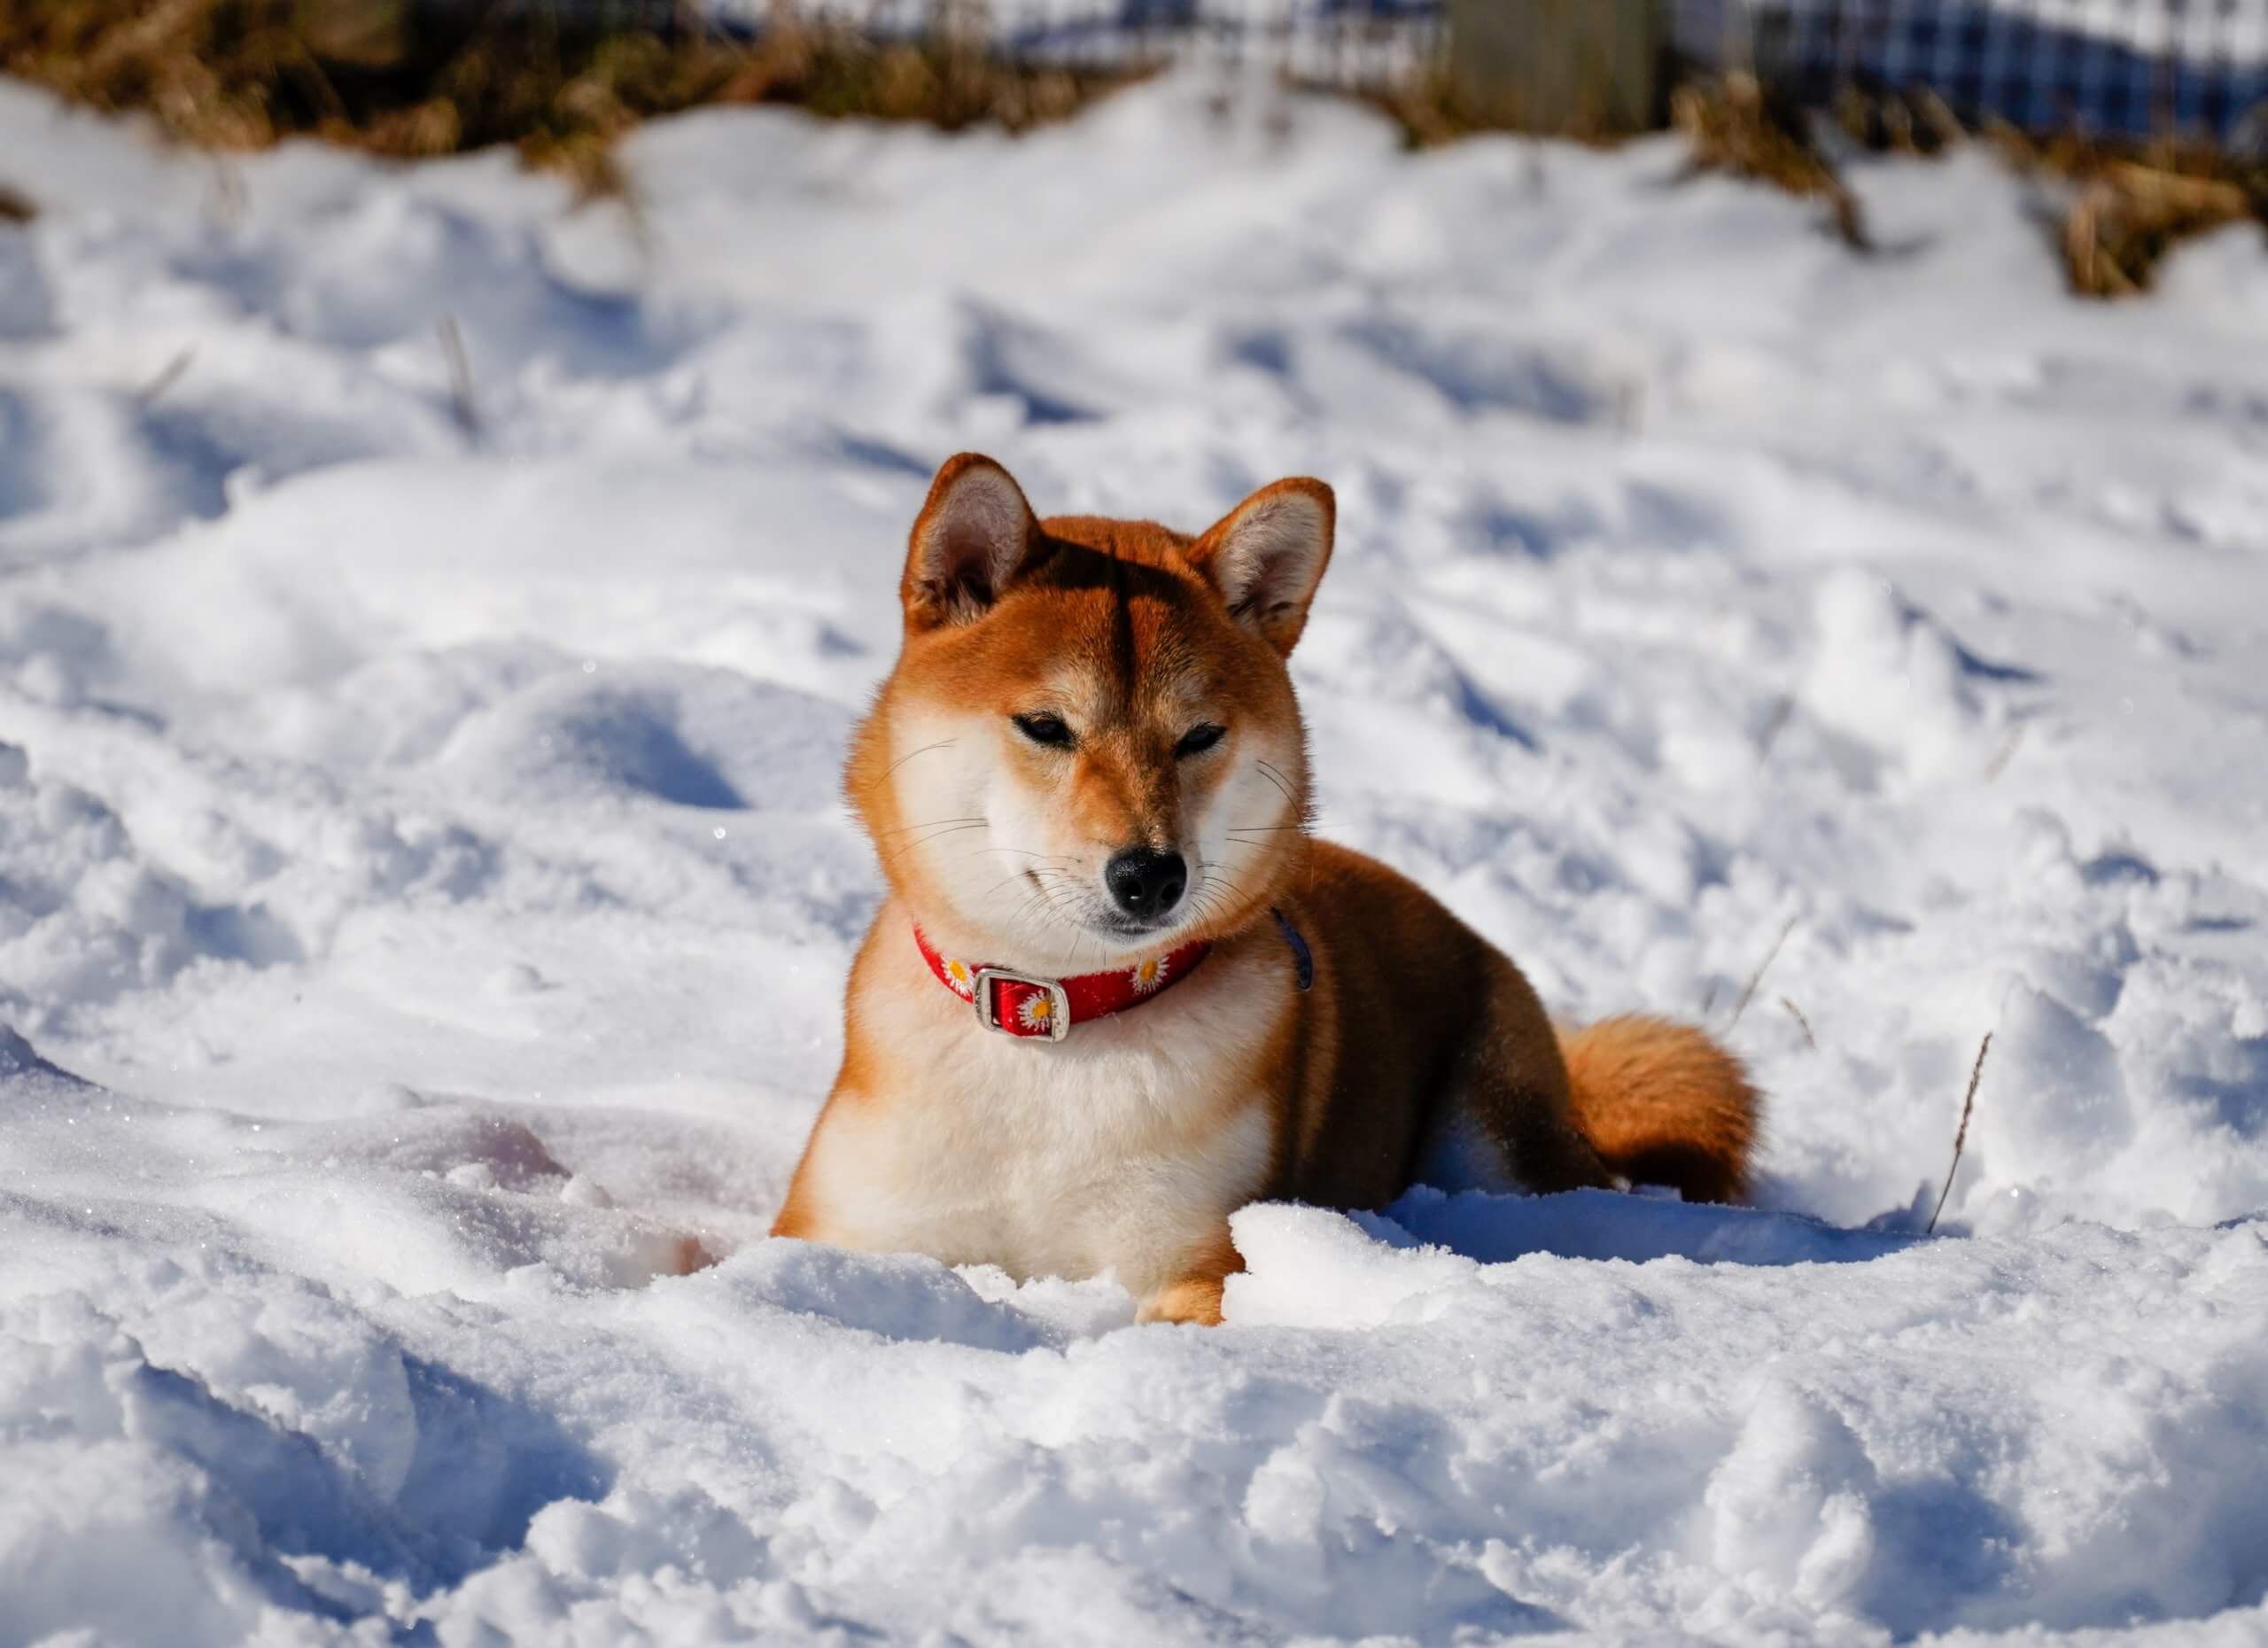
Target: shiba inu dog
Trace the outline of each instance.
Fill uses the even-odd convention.
[[[1001,1266],[1018,1277],[1115,1274],[1150,1319],[1218,1322],[1225,1279],[1239,1267],[1227,1216],[1256,1198],[1376,1209],[1415,1183],[1540,1192],[1633,1181],[1673,1185],[1691,1199],[1738,1200],[1746,1185],[1759,1103],[1736,1061],[1698,1031],[1636,1017],[1557,1034],[1519,969],[1416,885],[1379,863],[1311,836],[1306,738],[1287,665],[1333,547],[1334,494],[1317,479],[1278,480],[1194,539],[1149,522],[1035,517],[1016,481],[989,458],[964,454],[944,465],[913,526],[902,581],[904,649],[854,742],[845,787],[878,851],[889,888],[848,984],[844,1060],[773,1226],[783,1236]]]

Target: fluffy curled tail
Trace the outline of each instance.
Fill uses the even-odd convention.
[[[1760,1101],[1738,1060],[1697,1030],[1647,1016],[1624,1016],[1557,1033],[1570,1078],[1575,1122],[1609,1170],[1634,1184],[1671,1185],[1688,1201],[1736,1202],[1746,1199]]]

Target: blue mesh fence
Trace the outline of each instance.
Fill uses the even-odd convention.
[[[1745,51],[1760,74],[1806,100],[1826,101],[1845,86],[1896,93],[1927,87],[1965,119],[1996,118],[2034,132],[2077,129],[2096,135],[2136,137],[2172,132],[2235,146],[2255,146],[2262,137],[2261,110],[2268,101],[2268,0],[1761,0],[1739,11],[1719,6],[1727,43]]]
[[[2268,130],[2268,0],[1665,0],[1670,40],[1682,59],[1704,67],[1750,66],[1799,99],[1824,105],[1847,87],[1899,93],[1926,87],[1965,119],[1996,118],[2037,133],[2070,129],[2131,137],[2172,132],[2238,146],[2258,146]],[[1311,81],[1352,86],[1379,83],[1441,61],[1449,47],[1449,0],[795,0],[796,13],[901,39],[947,24],[981,31],[999,50],[1029,60],[1095,66],[1195,57],[1277,68]],[[655,12],[726,29],[758,30],[778,13],[773,0],[517,0],[563,14]]]

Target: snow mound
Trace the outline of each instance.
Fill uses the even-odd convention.
[[[829,769],[843,746],[848,719],[838,705],[721,672],[695,674],[661,672],[637,680],[595,682],[592,673],[542,680],[467,718],[439,750],[437,763],[472,781],[522,797],[617,790],[681,806],[735,811],[817,812],[836,799]]]

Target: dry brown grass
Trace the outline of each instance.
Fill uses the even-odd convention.
[[[1947,1173],[1925,1229],[1925,1234],[1932,1233],[1950,1193],[1962,1157],[1967,1133],[1981,1076],[1992,1039],[1992,1032],[1986,1032],[1980,1044],[1965,1092]]]
[[[2205,148],[2169,143],[2109,144],[2067,137],[2037,141],[2004,126],[1971,133],[1935,95],[1866,96],[1852,89],[1839,98],[1829,118],[1851,144],[1873,152],[1935,155],[1976,139],[1990,142],[2016,168],[2038,180],[2052,204],[2046,221],[2075,292],[2095,298],[2118,298],[2147,290],[2163,255],[2187,238],[2249,219],[2268,222],[2268,167]],[[1721,171],[1767,182],[1801,198],[1827,200],[1842,237],[1861,250],[1868,245],[1860,209],[1801,111],[1778,102],[1745,74],[1688,82],[1672,94],[1673,125],[1687,137],[1697,170]]]
[[[1406,144],[1414,149],[1431,149],[1482,133],[1511,131],[1605,147],[1625,141],[1632,133],[1603,116],[1583,115],[1543,126],[1507,116],[1500,110],[1484,111],[1469,99],[1446,66],[1433,65],[1375,87],[1348,89],[1327,82],[1299,82],[1304,89],[1329,94],[1351,95],[1379,110],[1401,128]]]
[[[2038,144],[2007,129],[1995,129],[1991,138],[2016,167],[2051,183],[2064,202],[2053,216],[2052,226],[2073,291],[2100,299],[2128,296],[2148,289],[2163,257],[2184,241],[2243,221],[2268,222],[2268,168],[2218,152],[2171,143],[2110,146],[2071,138]]]
[[[416,159],[509,144],[531,163],[567,172],[591,195],[617,192],[616,140],[648,118],[704,105],[783,103],[824,116],[926,122],[949,130],[987,123],[1017,130],[1062,119],[1143,73],[1042,67],[1000,59],[983,48],[980,29],[945,27],[924,40],[878,43],[848,28],[800,23],[788,12],[756,39],[728,38],[686,28],[569,27],[542,4],[473,9],[452,29],[411,0],[0,0],[0,68],[106,112],[145,113],[173,138],[218,150],[252,150],[308,135],[384,155]],[[2052,229],[2075,292],[2110,299],[2147,289],[2164,253],[2186,238],[2246,219],[2268,221],[2268,166],[2178,144],[2105,145],[2068,139],[2038,142],[2001,128],[1983,135],[2057,198]],[[1743,74],[1684,82],[1670,97],[1671,123],[1689,143],[1694,168],[1755,178],[1826,206],[1834,229],[1854,248],[1869,245],[1859,203],[1814,137],[1811,120]],[[1973,136],[1930,93],[1865,97],[1850,91],[1832,114],[1850,139],[1870,150],[1934,153]],[[1443,144],[1492,127],[1461,98],[1449,74],[1436,71],[1368,95],[1418,147]],[[29,200],[0,189],[0,222],[28,217]]]
[[[729,38],[690,29],[570,27],[540,6],[492,10],[451,29],[427,11],[376,0],[0,0],[0,68],[106,112],[147,113],[173,138],[220,150],[255,149],[307,135],[392,157],[422,158],[510,144],[532,163],[566,170],[593,191],[615,187],[612,144],[644,119],[708,104],[791,103],[818,114],[921,121],[951,129],[988,122],[1017,130],[1064,117],[1134,76],[1010,64],[990,55],[967,33],[882,44],[846,29],[801,24],[786,16],[755,39]]]
[[[1407,146],[1421,149],[1440,146],[1471,135],[1485,127],[1459,95],[1454,82],[1445,69],[1436,66],[1403,76],[1391,83],[1357,94],[1399,125]]]
[[[1845,242],[1862,251],[1869,246],[1859,203],[1812,138],[1803,113],[1771,97],[1751,74],[1734,74],[1682,84],[1671,94],[1671,124],[1688,142],[1695,171],[1723,173],[1768,183],[1798,198],[1821,201],[1828,208],[1833,227]]]

